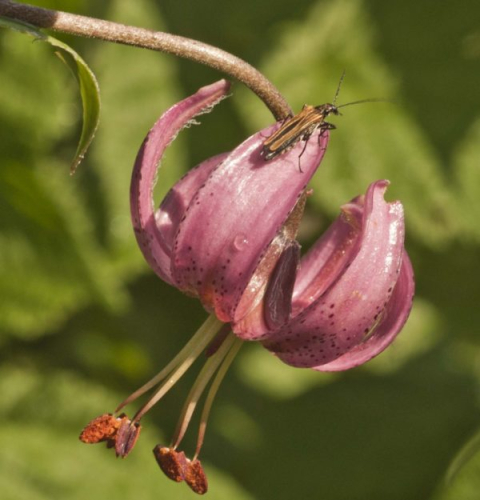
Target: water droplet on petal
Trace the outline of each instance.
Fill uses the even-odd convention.
[[[233,245],[236,251],[241,251],[243,250],[248,246],[249,242],[246,235],[242,233],[238,233],[240,234],[236,235],[233,241]]]

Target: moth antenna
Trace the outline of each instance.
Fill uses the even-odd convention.
[[[359,100],[351,102],[338,106],[337,105],[337,109],[352,105],[353,105],[370,102],[386,102],[395,104],[395,101],[387,99],[379,98],[371,98],[367,99]]]
[[[336,92],[334,97],[333,102],[332,104],[335,106],[336,101],[339,94],[339,93],[343,80],[344,79],[346,70],[344,69],[338,84]]]

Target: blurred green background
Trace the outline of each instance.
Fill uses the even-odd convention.
[[[202,455],[210,481],[209,498],[238,500],[306,498],[332,500],[474,500],[480,497],[480,464],[478,435],[455,464],[464,465],[446,490],[442,484],[448,466],[479,428],[480,326],[480,5],[478,1],[350,0],[280,0],[229,2],[217,0],[160,0],[51,1],[35,4],[175,33],[220,46],[258,67],[279,87],[296,111],[305,103],[318,104],[332,100],[342,70],[347,69],[339,103],[371,97],[394,99],[398,104],[367,104],[346,108],[315,180],[302,236],[305,248],[315,240],[344,203],[381,177],[393,181],[387,197],[403,201],[407,218],[407,247],[416,270],[417,292],[411,319],[396,343],[373,362],[344,374],[326,375],[284,366],[258,345],[245,345],[230,371],[215,402]],[[146,266],[136,245],[129,221],[129,179],[135,154],[147,130],[165,108],[223,75],[212,70],[162,54],[90,40],[55,35],[73,46],[86,60],[99,78],[102,96],[101,124],[91,149],[75,177],[69,177],[69,165],[79,136],[81,111],[76,82],[48,46],[19,34],[0,32],[0,495],[3,500],[195,498],[191,491],[164,478],[150,454],[155,443],[167,443],[198,366],[144,419],[144,431],[135,451],[126,461],[115,460],[107,449],[81,445],[76,438],[86,421],[109,410],[171,359],[207,316],[198,303],[162,283]],[[233,86],[233,96],[201,119],[203,125],[184,131],[167,153],[158,195],[186,170],[208,156],[232,148],[249,134],[273,120],[261,102],[240,84]],[[187,452],[193,449],[195,424],[184,445]]]

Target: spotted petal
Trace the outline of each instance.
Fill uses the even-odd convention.
[[[413,271],[410,260],[406,252],[404,252],[402,260],[402,265],[399,278],[397,282],[391,298],[385,309],[382,321],[369,337],[342,356],[331,362],[320,366],[312,367],[316,370],[321,371],[340,371],[349,369],[360,365],[368,361],[379,354],[389,346],[394,340],[403,327],[409,315],[411,309],[414,292],[414,282]]]
[[[295,206],[306,185],[320,164],[328,141],[328,133],[314,134],[306,144],[301,142],[285,154],[267,162],[261,154],[263,142],[277,128],[276,124],[253,135],[229,154],[211,174],[193,198],[177,231],[174,248],[173,275],[176,285],[187,293],[198,294],[206,308],[213,311],[221,321],[238,321],[236,309],[245,290],[263,255]]]
[[[399,202],[386,203],[383,198],[388,182],[378,181],[370,186],[364,200],[358,199],[351,206],[349,223],[354,227],[349,233],[339,221],[306,264],[317,270],[313,274],[305,269],[299,281],[300,288],[294,293],[297,313],[285,327],[272,333],[264,345],[286,363],[301,367],[321,367],[339,358],[368,340],[389,316],[391,322],[394,315],[398,315],[404,307],[393,306],[396,300],[391,298],[401,269],[404,252],[404,230],[403,207]],[[318,283],[317,277],[322,274],[329,286],[318,296],[312,293],[309,283]],[[334,249],[341,249],[344,245],[348,249],[340,259]],[[405,272],[400,285],[409,289],[409,285],[402,285],[405,280],[409,283],[409,273]],[[315,254],[321,261],[321,265],[315,266]],[[363,215],[359,218],[359,209]]]
[[[168,240],[168,231],[163,235],[158,229],[154,209],[153,191],[155,184],[159,163],[166,149],[182,128],[186,127],[195,116],[208,110],[226,95],[230,86],[229,82],[223,80],[202,88],[192,96],[179,102],[162,115],[147,135],[137,155],[132,176],[130,195],[132,221],[138,244],[146,260],[155,272],[166,282],[173,284],[170,267],[171,259],[171,246]]]

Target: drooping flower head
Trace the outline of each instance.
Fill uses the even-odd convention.
[[[105,417],[108,432],[100,439],[116,445],[117,454],[124,457],[138,436],[140,419],[173,385],[207,346],[209,357],[187,399],[170,447],[157,446],[153,452],[163,471],[175,481],[185,480],[196,493],[206,492],[207,482],[198,458],[212,401],[220,383],[243,340],[257,340],[286,364],[323,371],[345,370],[364,363],[384,350],[396,337],[408,317],[414,290],[412,269],[404,247],[404,213],[400,202],[386,202],[383,197],[389,182],[378,181],[371,184],[366,193],[345,204],[338,218],[307,254],[302,259],[296,236],[308,192],[305,188],[322,160],[329,138],[329,131],[320,128],[304,143],[300,142],[283,154],[267,162],[261,153],[264,141],[280,126],[275,124],[251,136],[231,152],[218,155],[203,162],[181,179],[170,191],[157,210],[154,205],[153,190],[159,165],[168,145],[195,116],[208,110],[228,93],[229,83],[221,81],[204,88],[171,108],[156,122],[143,143],[135,163],[131,187],[132,220],[137,241],[147,262],[163,280],[190,295],[197,297],[212,315],[186,346],[164,370],[123,402],[116,411],[157,385],[157,391],[128,423],[133,430],[126,433],[112,414]],[[191,461],[178,449],[200,395],[213,377],[201,418],[197,450]],[[87,430],[99,432],[93,421]]]

